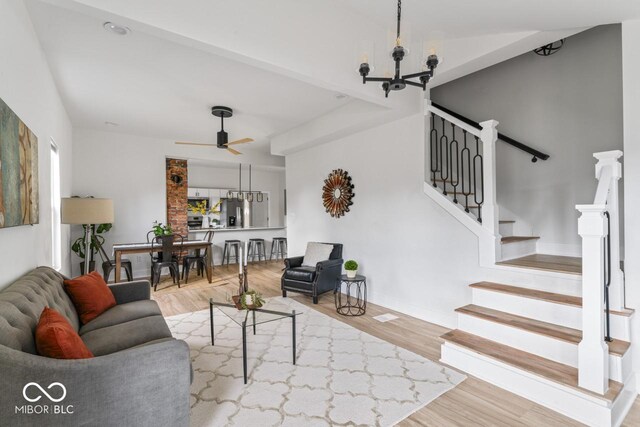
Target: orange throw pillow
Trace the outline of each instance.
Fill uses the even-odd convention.
[[[86,324],[110,308],[117,305],[113,294],[100,274],[94,271],[86,275],[64,281],[64,288],[71,298],[78,313],[82,324]]]
[[[37,351],[42,356],[59,359],[83,359],[95,357],[90,351],[65,317],[55,310],[45,307],[40,317],[35,333],[35,339]]]

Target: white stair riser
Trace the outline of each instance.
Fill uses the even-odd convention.
[[[499,234],[503,237],[507,237],[515,235],[513,230],[514,228],[514,223],[502,223],[504,224],[499,224]]]
[[[578,367],[578,346],[575,344],[499,323],[458,312],[458,329],[490,340],[573,367]],[[610,354],[609,363],[610,379],[620,382],[631,372],[630,367],[631,358],[625,355],[624,371],[622,357]]]
[[[441,362],[457,368],[488,382],[528,399],[590,426],[603,427],[618,426],[631,407],[636,396],[634,376],[628,378],[623,391],[611,407],[607,402],[591,395],[551,381],[544,378],[476,353],[446,341],[441,348]]]
[[[508,260],[522,257],[534,254],[536,253],[537,240],[533,239],[529,240],[525,240],[516,242],[508,243],[503,243],[501,246],[501,260]]]
[[[472,298],[473,304],[533,319],[581,330],[582,320],[582,307],[560,304],[498,292],[495,292],[477,288],[472,288]],[[611,337],[630,342],[630,318],[625,316],[611,314]]]
[[[540,290],[574,296],[581,296],[582,292],[582,279],[581,275],[575,275],[537,270],[496,265],[494,268],[488,270],[484,280],[499,283],[505,283],[514,286]]]

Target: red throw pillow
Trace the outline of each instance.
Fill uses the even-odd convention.
[[[35,339],[37,351],[42,356],[59,359],[82,359],[95,357],[90,351],[65,317],[55,310],[50,308],[46,307],[41,314],[35,333]]]
[[[117,305],[113,294],[100,274],[94,271],[86,275],[64,281],[64,288],[71,298],[83,324],[88,323],[110,308]]]

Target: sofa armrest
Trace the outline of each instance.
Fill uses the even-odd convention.
[[[316,268],[316,294],[318,294],[329,291],[334,291],[336,288],[338,280],[342,272],[343,259],[331,259],[333,260],[328,260],[317,263]]]
[[[287,269],[291,268],[300,267],[302,264],[304,257],[305,256],[300,256],[296,257],[293,257],[285,259],[285,266]]]
[[[188,345],[182,340],[170,340],[94,358],[77,360],[62,360],[43,357],[0,346],[0,375],[3,379],[0,385],[0,418],[9,425],[45,425],[50,426],[77,425],[152,425],[159,420],[166,425],[189,426],[190,394],[190,357]],[[23,395],[23,388],[30,382],[37,383],[55,399],[62,397],[62,387],[55,385],[48,389],[52,383],[61,383],[67,394],[61,402],[53,403],[37,387],[32,385],[25,393],[32,398],[43,396],[37,403],[28,402]],[[49,414],[22,413],[17,409],[26,405],[49,405]],[[65,410],[66,414],[52,414],[54,405]]]
[[[110,288],[115,298],[117,304],[123,304],[135,301],[150,299],[150,292],[151,286],[149,281],[145,280],[139,280],[141,281],[123,282],[109,285]]]

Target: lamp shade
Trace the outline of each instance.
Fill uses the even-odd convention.
[[[97,224],[110,223],[114,222],[114,213],[113,202],[111,199],[89,198],[83,198],[75,197],[73,198],[65,198],[61,199],[61,222],[64,224]]]

